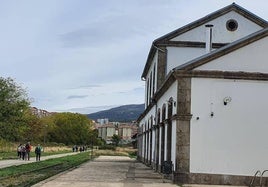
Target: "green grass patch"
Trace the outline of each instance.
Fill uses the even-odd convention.
[[[69,169],[77,166],[89,160],[90,156],[88,152],[84,152],[78,154],[64,157],[47,160],[39,162],[31,163],[23,165],[7,167],[7,168],[0,169],[0,186],[21,186],[19,187],[26,186],[24,187],[30,186],[52,176]]]
[[[134,152],[128,152],[130,158],[132,158],[136,159],[137,157],[137,151],[132,151]]]

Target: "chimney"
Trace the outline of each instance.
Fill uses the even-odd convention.
[[[207,24],[206,26],[205,24],[206,30],[206,51],[207,53],[211,52],[212,48],[212,29],[213,25],[211,24]]]

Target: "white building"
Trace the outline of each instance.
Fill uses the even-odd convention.
[[[98,125],[97,130],[98,128],[98,137],[99,137],[106,141],[106,143],[112,143],[112,139],[113,135],[117,135],[121,138],[121,142],[122,144],[126,144],[132,142],[132,137],[134,132],[136,132],[137,128],[137,126],[130,123],[121,123],[115,122],[117,123],[111,123],[104,125]]]
[[[157,39],[152,44],[142,76],[146,84],[145,110],[139,118],[138,155],[141,160],[161,172],[164,161],[172,161],[174,181],[178,183],[217,184],[248,185],[257,170],[262,171],[268,169],[268,118],[266,117],[268,105],[268,36],[268,22],[234,3]],[[263,180],[267,187],[267,181]]]

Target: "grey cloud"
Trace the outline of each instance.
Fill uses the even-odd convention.
[[[143,35],[148,34],[148,29],[151,30],[151,29],[146,22],[134,16],[128,15],[129,16],[124,15],[127,13],[120,13],[122,14],[115,15],[84,26],[84,28],[79,29],[60,35],[59,38],[63,45],[63,47],[71,48],[82,47],[93,47],[101,45],[107,43],[112,43],[124,40],[125,39],[133,38],[135,36],[139,36]]]
[[[93,88],[102,87],[102,85],[94,84],[91,84],[87,85],[82,85],[75,87],[69,89],[89,89]]]
[[[133,89],[132,90],[132,91],[137,92],[142,91],[143,93],[144,89],[144,86],[140,86],[142,87],[137,87]]]
[[[68,96],[67,99],[82,99],[88,97],[88,95],[70,95],[72,96]]]

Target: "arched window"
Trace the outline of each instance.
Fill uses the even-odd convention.
[[[166,118],[166,105],[165,103],[162,107],[162,123]]]
[[[149,92],[150,94],[149,89],[149,82],[150,82],[148,78],[147,82],[147,86],[146,93],[147,91],[146,96],[147,96],[146,99],[146,106],[150,105],[149,104],[150,97]]]
[[[155,73],[156,65],[154,64],[153,70],[153,74],[152,77],[153,75],[152,80],[153,78],[152,85],[153,83],[152,87],[153,91],[153,96],[155,92]]]
[[[151,103],[151,99],[153,95],[152,94],[152,71],[150,74],[150,81],[149,85],[150,83],[149,90],[149,103]]]
[[[154,118],[152,114],[150,119],[151,121],[151,129],[153,127],[154,123]]]
[[[157,114],[157,124],[160,124],[161,120],[160,122],[161,112],[160,108],[159,107]]]
[[[168,118],[171,118],[173,113],[173,98],[171,97],[168,102]]]

